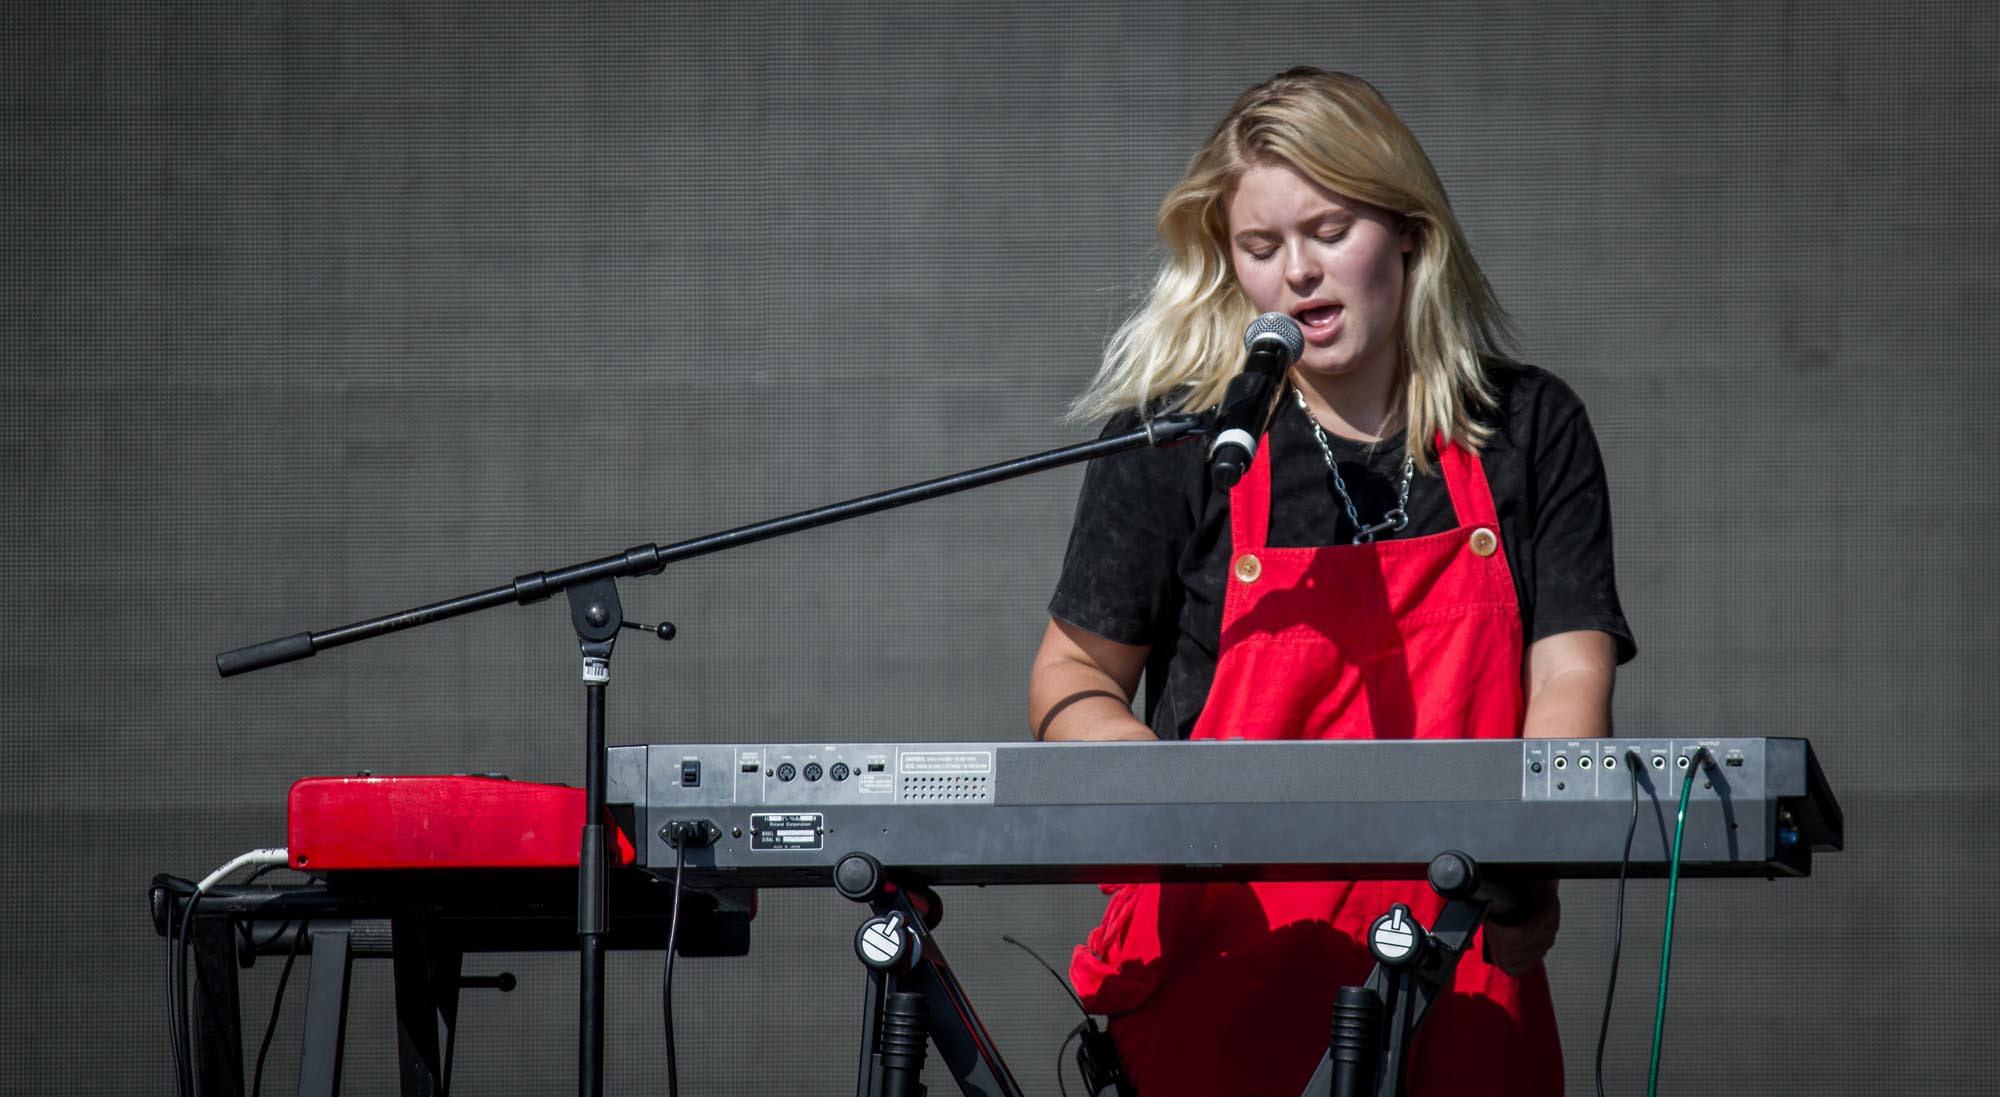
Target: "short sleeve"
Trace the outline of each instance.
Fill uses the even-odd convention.
[[[1609,492],[1601,454],[1583,403],[1565,383],[1545,373],[1546,385],[1534,409],[1528,443],[1532,534],[1530,538],[1533,608],[1527,638],[1530,642],[1567,631],[1596,630],[1608,633],[1616,639],[1618,663],[1629,661],[1637,649],[1617,595]]]
[[[1187,443],[1162,449],[1140,448],[1096,458],[1087,465],[1061,574],[1049,607],[1052,616],[1091,633],[1119,643],[1142,645],[1156,644],[1173,624],[1179,592],[1177,562],[1198,521],[1188,485],[1200,472],[1200,446]],[[1132,413],[1113,416],[1100,435],[1106,437],[1138,428],[1140,420]]]

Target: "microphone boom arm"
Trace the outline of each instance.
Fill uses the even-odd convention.
[[[1165,447],[1212,433],[1213,416],[1197,414],[1172,414],[1149,420],[1127,433],[1068,446],[843,501],[661,547],[651,543],[585,562],[516,577],[510,584],[318,632],[304,632],[224,652],[215,657],[219,675],[228,677],[312,656],[328,649],[510,603],[528,605],[574,586],[600,579],[657,574],[673,563],[875,513],[1147,445]]]

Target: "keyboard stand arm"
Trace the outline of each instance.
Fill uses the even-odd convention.
[[[1493,904],[1513,899],[1512,889],[1480,878],[1478,865],[1469,855],[1449,850],[1433,860],[1427,873],[1430,886],[1448,901],[1430,929],[1420,925],[1405,905],[1397,904],[1373,923],[1366,943],[1379,962],[1363,987],[1342,987],[1334,1007],[1329,1048],[1302,1092],[1302,1097],[1403,1097],[1410,1044],[1433,1001],[1450,985],[1455,968]]]
[[[911,1031],[913,1023],[927,1027],[929,1037],[965,1097],[1023,1097],[1023,1091],[1009,1071],[931,932],[941,919],[942,905],[930,888],[898,881],[893,873],[866,853],[849,853],[835,866],[835,886],[845,898],[868,904],[874,915],[862,923],[855,940],[856,954],[869,969],[857,1097],[912,1097],[925,1092],[914,1073],[921,1070],[921,1034]],[[909,995],[920,996],[924,1008],[913,1015]],[[916,1055],[905,1054],[914,1042]]]

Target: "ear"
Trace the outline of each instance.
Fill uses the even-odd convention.
[[[1408,217],[1400,218],[1399,244],[1401,252],[1408,254],[1414,252],[1418,235],[1418,222],[1414,219]]]

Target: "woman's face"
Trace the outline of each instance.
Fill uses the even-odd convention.
[[[1297,368],[1319,378],[1392,376],[1398,359],[1405,260],[1414,240],[1392,215],[1324,189],[1285,162],[1275,161],[1250,168],[1241,176],[1225,207],[1233,270],[1246,296],[1260,313],[1275,311],[1292,316],[1300,325],[1307,344]]]

